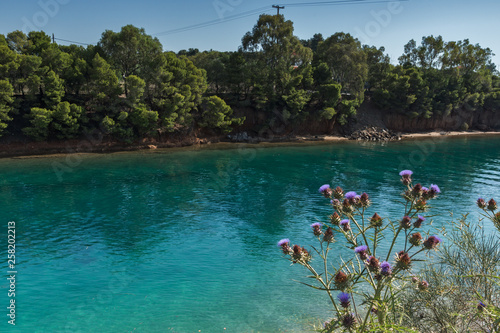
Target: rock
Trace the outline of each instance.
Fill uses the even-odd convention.
[[[400,140],[399,136],[387,130],[382,128],[372,127],[366,127],[356,131],[351,134],[348,138],[352,140],[380,141],[385,141]]]
[[[247,132],[241,132],[243,133],[239,133],[232,135],[228,135],[227,138],[234,142],[246,142],[252,139],[249,136]]]

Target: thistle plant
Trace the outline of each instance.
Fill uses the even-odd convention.
[[[349,332],[383,331],[390,329],[401,329],[401,311],[398,295],[405,284],[412,283],[415,288],[425,293],[429,286],[427,282],[416,277],[413,273],[414,263],[421,260],[422,255],[436,249],[441,242],[439,237],[422,231],[427,225],[429,202],[441,192],[438,186],[433,184],[428,188],[418,184],[413,185],[411,170],[405,170],[400,173],[403,188],[402,215],[397,221],[382,217],[377,213],[367,214],[372,203],[367,192],[360,195],[352,191],[345,192],[340,186],[333,189],[327,184],[320,187],[319,192],[330,201],[333,211],[328,222],[311,224],[312,233],[319,243],[309,251],[298,245],[291,245],[290,239],[282,239],[278,244],[286,258],[294,264],[301,264],[311,273],[310,277],[316,281],[312,283],[302,283],[315,289],[325,291],[334,309],[334,317],[323,324],[322,332],[344,331]],[[344,244],[352,254],[351,258],[341,258],[339,263],[337,238],[344,238]],[[337,259],[333,265],[330,258],[333,253]],[[385,253],[380,249],[389,247]]]

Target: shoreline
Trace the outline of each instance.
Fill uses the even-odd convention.
[[[221,149],[236,148],[242,145],[260,148],[279,146],[298,146],[306,144],[326,144],[334,142],[394,142],[415,140],[440,137],[446,138],[453,137],[476,136],[493,136],[500,135],[500,131],[429,131],[431,132],[400,133],[400,140],[385,141],[351,140],[343,136],[325,135],[299,135],[291,137],[280,137],[272,139],[255,139],[241,142],[223,141],[218,138],[214,139],[207,138],[203,139],[189,138],[176,142],[146,142],[127,145],[122,143],[112,142],[105,142],[93,143],[88,140],[75,140],[59,142],[4,143],[0,145],[0,159],[17,158],[31,158],[64,156],[70,154],[99,154],[122,153],[137,151],[176,150]]]

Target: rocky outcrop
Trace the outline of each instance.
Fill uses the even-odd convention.
[[[376,141],[394,141],[401,140],[401,136],[390,131],[382,128],[376,127],[365,127],[365,128],[357,130],[348,136],[349,139],[353,140]]]

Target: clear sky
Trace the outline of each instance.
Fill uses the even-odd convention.
[[[322,33],[325,38],[339,31],[351,33],[365,44],[385,47],[393,62],[402,54],[404,45],[412,38],[419,43],[424,35],[443,36],[445,41],[469,39],[471,43],[491,48],[497,55],[492,59],[500,69],[500,0],[413,0],[391,3],[374,0],[354,0],[349,4],[322,5],[320,1],[288,0],[283,2],[260,0],[210,0],[160,1],[144,0],[140,1],[126,0],[117,1],[101,0],[20,0],[15,1],[2,1],[0,13],[0,33],[4,34],[16,30],[42,30],[50,35],[54,33],[56,38],[92,44],[97,43],[105,30],[119,31],[122,26],[129,24],[144,28],[146,33],[159,38],[165,50],[178,51],[182,49],[195,48],[202,50],[234,51],[240,46],[243,35],[252,29],[261,13],[277,13],[272,4],[281,4],[286,7],[280,13],[294,22],[295,35],[302,39],[310,38],[316,33]],[[178,33],[164,33],[180,28],[210,21],[220,23]],[[317,6],[293,5],[298,3],[317,3]]]

